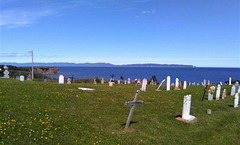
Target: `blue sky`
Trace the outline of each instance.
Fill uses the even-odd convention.
[[[31,62],[31,56],[28,50],[34,50],[34,62],[70,62],[79,63],[92,62],[90,63],[103,62],[117,64],[148,63],[171,64],[188,64],[200,67],[240,67],[240,0],[0,0],[0,62]]]

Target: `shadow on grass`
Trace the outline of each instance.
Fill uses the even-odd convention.
[[[131,124],[137,123],[137,121],[135,122],[136,121],[131,121],[129,125],[130,128]],[[127,124],[125,123],[123,124],[121,124],[121,126],[125,126]]]
[[[232,105],[227,105],[230,107],[235,107]]]

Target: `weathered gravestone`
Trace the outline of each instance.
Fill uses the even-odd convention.
[[[167,76],[167,83],[166,90],[169,91],[170,89],[170,76]]]
[[[237,80],[235,84],[234,83],[235,89],[235,93],[238,93],[239,86],[239,82]]]
[[[24,81],[25,79],[23,75],[20,76],[20,81]]]
[[[125,79],[124,84],[127,84],[127,80],[126,81]]]
[[[204,87],[206,87],[206,79],[204,79],[203,84]]]
[[[179,80],[180,79],[176,78],[175,83],[175,89],[173,90],[180,90],[179,87]]]
[[[234,108],[237,108],[239,104],[239,95],[240,94],[236,93],[234,99]]]
[[[165,83],[165,78],[160,84],[157,89],[157,91],[161,91],[162,88]]]
[[[9,74],[8,67],[6,66],[4,66],[4,73],[3,71],[4,75],[3,78],[7,78],[8,79],[9,78]]]
[[[129,77],[128,80],[128,84],[131,84],[131,81]]]
[[[114,82],[110,81],[109,80],[109,85],[111,88],[114,84]]]
[[[231,77],[229,77],[229,85],[231,85]]]
[[[128,128],[131,122],[131,120],[134,110],[137,104],[138,105],[142,105],[143,103],[143,101],[138,101],[138,97],[139,97],[140,90],[136,90],[138,91],[136,92],[134,100],[132,101],[125,102],[126,107],[127,106],[131,106],[131,107],[128,118],[126,123],[125,128],[126,130]]]
[[[216,92],[216,100],[219,100],[220,96],[221,89],[221,85],[219,84],[218,84]]]
[[[195,116],[191,115],[190,114],[191,104],[191,100],[192,96],[190,95],[186,95],[185,97],[184,95],[183,105],[182,118],[180,117],[177,118],[178,121],[181,121],[187,123],[193,123],[197,121],[197,118]]]
[[[71,84],[71,79],[69,77],[67,80],[67,84]]]
[[[209,90],[208,91],[208,99],[209,101],[213,100],[213,94],[215,91],[215,86],[211,86]]]
[[[233,96],[235,95],[236,89],[235,85],[233,85],[231,89],[231,91],[230,95]]]
[[[97,84],[96,78],[93,79],[93,84]]]
[[[208,80],[208,85],[210,85],[210,80]]]
[[[187,83],[188,82],[184,81],[183,88],[185,91],[187,88]]]
[[[59,84],[64,84],[64,77],[65,76],[61,75],[59,77],[58,83],[59,81]]]
[[[102,76],[101,83],[102,84],[104,84],[104,78]]]
[[[121,82],[122,81],[118,80],[118,84],[121,84]]]
[[[222,98],[223,100],[226,96],[226,89],[224,89],[222,94]]]
[[[145,77],[142,82],[142,86],[141,91],[144,91],[145,93],[147,84],[147,79]]]

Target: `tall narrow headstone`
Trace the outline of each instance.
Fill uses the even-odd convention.
[[[118,80],[118,84],[122,83],[120,82],[122,81]]]
[[[59,84],[64,84],[64,77],[65,76],[61,75],[59,77],[58,83],[59,81]]]
[[[213,93],[210,93],[209,91],[208,96],[208,100],[211,101],[213,100]]]
[[[170,89],[170,76],[167,76],[167,83],[166,90],[169,91]]]
[[[234,99],[234,108],[237,108],[239,104],[239,95],[240,94],[236,93]]]
[[[223,100],[226,96],[226,89],[224,89],[222,94],[222,98]]]
[[[217,88],[216,95],[216,100],[219,100],[220,96],[221,89],[221,85],[219,83]]]
[[[206,87],[206,79],[204,79],[203,84],[204,87]]]
[[[187,83],[188,82],[184,81],[183,88],[184,90],[187,89]]]
[[[210,85],[210,80],[208,80],[208,85]]]
[[[238,93],[239,86],[239,82],[237,80],[235,84],[234,83],[235,89],[235,93]]]
[[[231,85],[231,77],[229,77],[229,85]]]
[[[235,95],[236,89],[235,85],[234,84],[231,88],[231,91],[230,95],[233,96]]]
[[[187,96],[184,96],[183,104],[182,119],[187,121],[191,121],[195,119],[196,119],[196,117],[191,115],[190,116],[191,102],[191,97],[193,96],[189,95],[185,95]]]
[[[101,80],[101,84],[104,84],[104,78],[102,76]]]
[[[141,91],[146,91],[147,81],[147,79],[145,77],[142,82],[142,86]]]
[[[180,79],[176,78],[175,83],[175,89],[173,90],[180,90],[179,87],[179,80]]]

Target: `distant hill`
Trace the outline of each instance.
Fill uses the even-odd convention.
[[[172,64],[154,64],[150,63],[142,64],[134,64],[120,65],[116,65],[108,63],[71,63],[60,62],[56,63],[34,63],[34,66],[37,67],[174,67],[189,68],[193,68],[196,66],[190,65]],[[21,67],[29,67],[33,64],[31,63],[18,63],[2,62],[1,65],[9,65]]]

